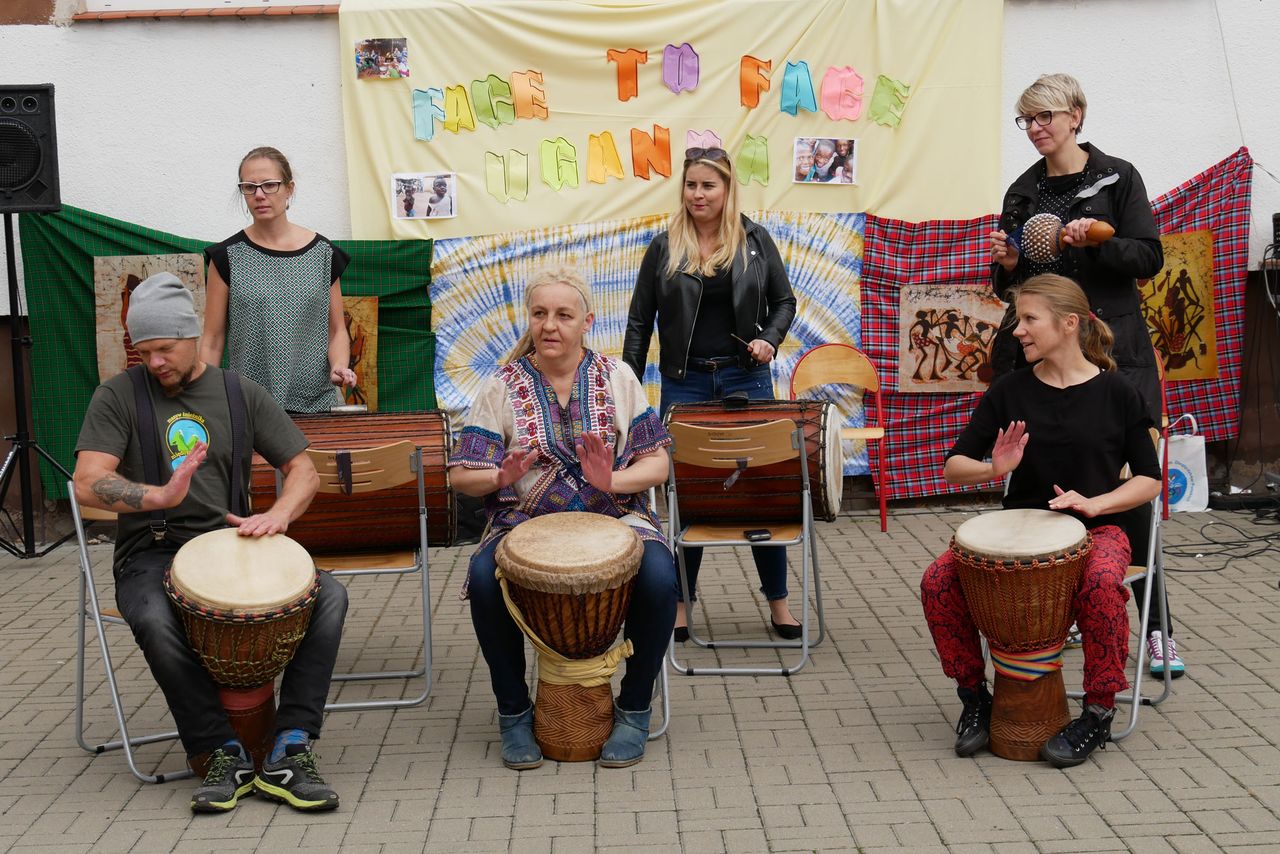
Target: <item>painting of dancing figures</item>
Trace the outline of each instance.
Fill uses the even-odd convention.
[[[991,346],[1004,313],[1004,304],[984,285],[923,284],[902,286],[900,292],[899,337],[899,391],[922,393],[984,391],[992,378]]]

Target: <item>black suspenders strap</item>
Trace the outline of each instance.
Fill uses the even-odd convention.
[[[167,467],[163,463],[155,421],[155,413],[146,379],[147,374],[145,366],[136,365],[128,369],[133,386],[145,483],[152,485],[163,485],[168,479]],[[158,541],[164,538],[167,526],[164,510],[154,510],[149,513],[152,537]],[[162,481],[162,470],[165,474]]]
[[[230,504],[231,512],[238,516],[245,517],[249,515],[244,493],[242,461],[244,460],[247,413],[239,375],[232,370],[224,370],[224,377],[232,431],[231,488]]]

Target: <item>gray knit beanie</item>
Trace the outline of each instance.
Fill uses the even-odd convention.
[[[138,285],[131,294],[126,322],[131,341],[135,344],[148,340],[164,338],[182,339],[197,338],[201,333],[200,321],[196,315],[192,293],[176,276],[168,272],[160,272],[149,277]]]

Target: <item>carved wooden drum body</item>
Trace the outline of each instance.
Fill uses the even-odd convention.
[[[1083,524],[1072,516],[1045,510],[1021,509],[986,513],[962,523],[950,543],[964,593],[978,629],[987,637],[995,672],[990,748],[994,754],[1011,759],[1038,760],[1041,746],[1070,721],[1061,671],[1061,653],[1074,616],[1074,601],[1092,541]]]

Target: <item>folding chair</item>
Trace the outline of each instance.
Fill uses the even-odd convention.
[[[812,533],[813,517],[803,430],[790,420],[778,420],[760,424],[731,427],[706,427],[675,422],[668,425],[674,441],[668,484],[669,529],[686,606],[690,642],[707,649],[734,648],[800,649],[800,656],[793,664],[776,667],[691,667],[677,660],[674,643],[669,648],[668,659],[677,672],[687,675],[791,675],[800,671],[809,660],[809,649],[821,643],[825,635],[816,541]],[[801,640],[795,641],[718,641],[699,637],[695,631],[694,606],[685,569],[684,549],[691,547],[716,548],[739,548],[747,546],[784,548],[800,544],[802,556],[801,580],[802,596]],[[693,524],[685,528],[681,523],[675,463],[725,471],[727,490],[744,470],[794,460],[800,472],[800,488],[796,493],[800,523],[762,524],[745,521],[728,524]],[[810,641],[809,594],[812,574],[818,620],[818,637]],[[744,529],[759,528],[769,530],[769,540],[751,542],[742,537]]]
[[[126,624],[117,609],[101,607],[87,546],[86,523],[114,520],[116,514],[91,508],[81,508],[74,499],[74,482],[67,481],[68,493],[72,498],[70,504],[77,542],[80,571],[78,606],[79,610],[75,697],[75,722],[77,743],[88,752],[98,754],[114,750],[123,750],[131,773],[142,782],[159,783],[193,776],[189,768],[164,773],[146,774],[139,769],[134,752],[136,746],[178,739],[177,730],[131,737],[104,626]],[[84,717],[86,694],[85,679],[87,646],[86,627],[90,622],[94,625],[120,739],[91,745],[86,737]]]
[[[327,703],[325,711],[352,711],[416,706],[425,701],[433,685],[429,575],[428,570],[427,511],[421,449],[408,440],[371,448],[346,450],[306,450],[320,478],[319,492],[350,495],[362,495],[415,482],[417,487],[419,542],[413,551],[368,553],[354,552],[312,554],[317,570],[330,572],[332,576],[405,575],[419,573],[421,584],[422,666],[416,669],[354,672],[333,675],[333,681],[363,681],[400,678],[407,681],[422,677],[425,681],[421,693],[409,698]],[[283,479],[277,472],[277,491],[283,488]],[[352,541],[359,543],[359,531],[352,531]]]
[[[866,426],[859,428],[842,428],[840,438],[864,441],[870,449],[870,443],[879,442],[877,474],[872,485],[878,501],[882,532],[887,531],[885,422],[883,414],[878,373],[869,359],[853,346],[839,343],[829,343],[816,346],[802,355],[792,373],[789,395],[792,400],[812,389],[835,384],[855,386],[863,391],[864,409],[866,414],[865,395],[868,391],[875,395],[874,418],[868,417]]]
[[[1150,524],[1146,545],[1146,566],[1132,565],[1127,569],[1124,583],[1132,586],[1135,581],[1144,580],[1142,600],[1138,605],[1139,613],[1138,629],[1139,641],[1130,693],[1115,696],[1116,702],[1130,705],[1130,717],[1124,729],[1112,732],[1110,740],[1118,742],[1132,733],[1137,725],[1140,710],[1143,705],[1158,705],[1171,694],[1172,671],[1167,667],[1163,674],[1163,691],[1157,696],[1144,696],[1142,685],[1146,673],[1147,643],[1144,633],[1150,614],[1154,594],[1159,612],[1164,652],[1167,657],[1170,626],[1166,605],[1165,580],[1162,543],[1163,502],[1164,486],[1151,503]],[[1163,453],[1164,438],[1160,431],[1152,427],[1151,433],[1156,446],[1158,459]],[[1070,691],[1067,696],[1079,699],[1085,695],[1080,691]]]

